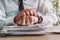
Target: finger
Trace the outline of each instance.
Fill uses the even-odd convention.
[[[22,24],[22,20],[23,16],[21,16],[18,21],[18,25],[21,26]]]
[[[30,20],[30,24],[34,24],[34,21],[32,16],[30,16],[29,20],[30,18],[29,22]]]
[[[26,15],[25,22],[25,26],[27,23],[27,17]]]
[[[25,12],[21,14],[24,14],[20,16],[19,14],[19,18],[18,16],[19,20],[20,20],[24,15],[25,17]]]
[[[24,26],[25,24],[26,15],[22,17],[21,24],[22,25]]]
[[[14,23],[16,23],[17,24],[19,20],[18,16],[15,16],[14,19]]]
[[[34,24],[34,20],[33,16],[31,16],[32,18],[32,24]]]
[[[14,19],[14,23],[17,23],[17,16],[15,16]]]
[[[38,17],[33,17],[34,19],[34,23],[37,23],[38,21]]]
[[[30,15],[33,16],[37,16],[37,14],[34,10],[30,10]]]
[[[33,16],[34,24],[35,22],[35,17]]]
[[[20,19],[20,17],[25,15],[25,12],[21,12],[17,15]]]
[[[30,16],[30,14],[28,10],[26,12],[27,17],[28,16]]]
[[[31,24],[29,22],[29,16],[27,16],[26,20],[27,18],[26,22],[26,26],[27,25]]]
[[[33,11],[31,10],[29,10],[30,15],[33,16]]]
[[[20,19],[17,24],[18,24],[19,27],[21,24],[21,19]]]
[[[30,15],[29,17],[29,19],[30,25],[32,23],[32,19]]]
[[[25,16],[26,14],[28,17],[29,13],[29,10],[27,9],[25,9],[21,12],[25,12]]]
[[[35,12],[33,9],[33,16],[37,16],[36,10]]]

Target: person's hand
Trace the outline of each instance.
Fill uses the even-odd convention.
[[[20,17],[25,15],[28,16],[37,16],[36,12],[34,10],[30,9],[25,9],[19,13],[18,16],[20,16]]]
[[[21,17],[21,18],[17,23],[17,25],[20,25],[18,26],[23,25],[25,26],[26,25],[31,25],[38,22],[38,18],[33,16],[25,16]]]
[[[26,9],[24,10],[17,15],[14,19],[14,22],[18,25],[30,25],[38,22],[38,18],[36,12],[30,9]]]

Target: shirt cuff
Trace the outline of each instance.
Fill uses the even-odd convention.
[[[0,27],[6,24],[5,23],[6,18],[5,18],[1,16],[0,17]]]
[[[6,19],[5,22],[6,20],[6,25],[14,25],[15,24],[14,21],[14,17],[8,17],[10,18],[6,18]]]
[[[54,20],[50,17],[48,16],[42,16],[43,18],[43,22],[41,24],[44,26],[48,27],[53,26],[54,21],[53,23]]]

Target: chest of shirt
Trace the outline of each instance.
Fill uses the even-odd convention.
[[[30,4],[36,3],[38,0],[23,0],[23,2]]]

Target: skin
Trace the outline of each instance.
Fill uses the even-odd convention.
[[[31,9],[25,9],[19,13],[14,19],[14,22],[19,26],[23,25],[23,26],[27,25],[31,25],[37,23],[38,21],[37,13]]]

